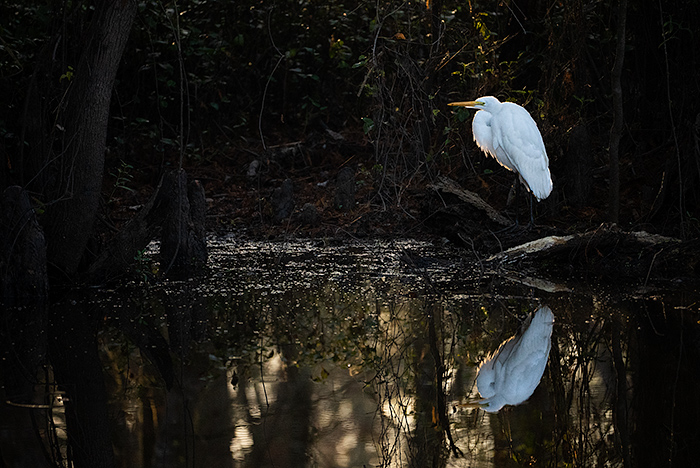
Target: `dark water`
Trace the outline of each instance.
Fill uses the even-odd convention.
[[[135,282],[115,290],[99,289],[63,297],[48,312],[51,334],[68,339],[49,339],[53,368],[42,367],[33,382],[32,406],[4,405],[0,425],[4,466],[16,466],[28,450],[37,452],[37,459],[80,459],[66,447],[65,398],[85,408],[83,447],[113,446],[117,466],[258,467],[452,466],[459,467],[514,466],[695,466],[695,448],[700,441],[700,335],[698,295],[678,284],[658,290],[651,279],[646,285],[569,284],[503,277],[481,270],[480,262],[463,258],[464,251],[417,242],[374,242],[328,245],[321,241],[281,243],[240,242],[230,238],[210,241],[210,267],[205,277],[181,282]],[[540,304],[549,305],[555,316],[551,355],[540,385],[527,403],[491,414],[465,404],[479,397],[474,383],[477,363],[518,330],[524,318]],[[18,439],[29,445],[23,454],[10,452],[9,444]],[[141,274],[146,280],[155,266],[144,261]],[[56,387],[54,373],[72,381]],[[4,401],[16,401],[9,391],[5,388]]]

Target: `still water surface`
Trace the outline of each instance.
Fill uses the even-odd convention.
[[[481,270],[480,262],[465,258],[465,251],[416,241],[327,244],[321,241],[251,242],[223,238],[210,240],[210,265],[206,276],[185,282],[139,283],[116,290],[99,290],[87,300],[107,316],[99,336],[118,466],[257,467],[445,466],[450,467],[561,466],[692,466],[700,436],[697,422],[700,418],[700,339],[697,295],[691,291],[586,284],[548,287],[549,292]],[[501,343],[518,331],[523,320],[540,305],[549,305],[555,316],[551,353],[542,381],[526,403],[490,414],[468,403],[479,398],[475,383],[477,365]],[[174,365],[159,357],[159,337],[165,337]]]

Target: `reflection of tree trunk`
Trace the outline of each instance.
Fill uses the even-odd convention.
[[[193,343],[200,343],[207,338],[207,329],[208,321],[207,317],[206,298],[196,292],[204,289],[196,278],[188,283],[188,287],[165,295],[163,299],[168,311],[167,317],[168,335],[172,352],[185,361]]]
[[[428,342],[419,335],[414,342],[416,360],[415,367],[415,427],[412,439],[412,447],[410,465],[417,467],[438,467],[445,466],[447,459],[444,445],[445,435],[449,430],[449,421],[446,414],[444,389],[442,383],[444,368],[437,344],[437,339],[435,329],[436,314],[440,312],[437,306],[433,306],[428,317]]]
[[[616,431],[619,436],[624,466],[627,467],[631,466],[630,445],[629,426],[628,422],[627,377],[627,369],[623,358],[620,340],[620,336],[622,332],[619,320],[613,318],[612,343],[612,354],[616,378],[616,388],[613,415]]]
[[[48,461],[44,456],[44,446],[37,433],[37,424],[41,425],[50,418],[47,410],[38,405],[47,404],[37,395],[38,383],[37,374],[45,358],[46,350],[46,304],[42,298],[32,301],[24,299],[21,307],[3,307],[0,316],[0,467],[37,467],[48,466]],[[46,401],[52,395],[44,395]]]
[[[443,330],[442,319],[442,309],[438,302],[432,306],[432,313],[428,316],[429,336],[429,341],[431,353],[435,366],[436,409],[436,417],[438,426],[445,432],[450,449],[455,456],[459,456],[463,453],[456,445],[452,436],[449,419],[447,413],[446,395],[444,381],[447,372],[445,367],[444,362],[438,343],[443,341],[438,339],[438,335],[435,329]]]
[[[170,390],[174,384],[175,376],[173,365],[173,361],[170,354],[170,348],[168,343],[158,329],[158,327],[149,316],[141,317],[141,308],[131,304],[130,306],[122,308],[121,312],[117,318],[119,324],[119,328],[132,343],[137,346],[142,357],[148,360],[155,368],[165,384],[166,389]]]
[[[429,353],[428,347],[424,340],[417,338],[415,342],[416,369],[415,382],[416,386],[415,397],[415,427],[411,442],[411,455],[410,466],[417,467],[437,467],[444,466],[443,445],[443,433],[437,425],[436,416],[437,416],[435,384],[435,370],[434,363]]]
[[[672,310],[659,301],[648,301],[644,315],[640,314],[637,330],[638,344],[637,362],[633,365],[634,387],[633,412],[635,432],[631,435],[634,459],[642,461],[644,466],[669,466],[680,467],[697,466],[697,443],[700,438],[700,397],[698,393],[698,370],[700,366],[700,333],[696,315],[680,309]]]
[[[251,426],[254,444],[248,460],[248,466],[257,468],[266,467],[302,467],[307,466],[308,458],[308,449],[311,442],[311,436],[310,432],[312,411],[312,404],[311,400],[312,384],[308,371],[293,365],[286,365],[283,369],[286,379],[276,387],[275,401],[268,407],[265,401],[257,401],[262,411],[262,421],[258,424]],[[290,359],[297,354],[289,346],[282,346],[282,355]]]
[[[45,454],[45,448],[42,441],[37,434],[37,424],[50,417],[45,409],[12,406],[4,403],[0,405],[0,466],[9,468],[22,467],[33,468],[56,467]]]
[[[529,459],[538,461],[537,466],[551,466],[554,456],[551,448],[556,442],[555,438],[556,417],[550,406],[550,398],[545,385],[540,384],[536,389],[531,397],[523,404],[504,408],[498,414],[485,414],[484,417],[488,418],[494,439],[494,449],[493,462],[495,467],[527,465],[523,462]]]
[[[101,363],[98,354],[96,335],[97,321],[86,309],[78,305],[67,305],[62,307],[54,306],[50,318],[50,355],[56,381],[66,392],[67,396],[65,407],[70,452],[76,468],[113,468],[115,465],[107,406],[107,398]]]
[[[47,207],[45,226],[49,243],[49,261],[60,270],[70,274],[77,270],[87,243],[91,235],[101,192],[109,110],[113,84],[121,58],[136,12],[138,2],[131,0],[105,0],[98,3],[86,40],[84,51],[77,67],[69,89],[66,106],[61,115],[62,129],[64,133],[62,155],[57,160],[55,168],[58,176],[51,194],[54,203]]]
[[[138,316],[136,307],[126,307],[123,316],[118,318],[120,328],[131,342],[137,345],[142,358],[133,360],[129,357],[128,364],[124,367],[125,348],[121,346],[117,348],[109,345],[100,350],[105,366],[110,368],[105,373],[105,380],[108,394],[112,397],[109,410],[111,416],[112,438],[118,468],[151,467],[156,443],[156,424],[163,413],[162,409],[165,398],[165,392],[159,383],[154,384],[154,377],[151,373],[152,367],[142,360],[144,356],[158,368],[162,377],[172,385],[174,374],[170,357],[167,343],[154,326],[143,316]],[[114,308],[120,309],[120,304]],[[128,346],[126,353],[130,351]]]
[[[190,352],[192,339],[192,331],[179,337],[176,352],[180,359],[176,360],[180,367],[175,369],[176,385],[167,392],[164,408],[157,408],[157,413],[154,417],[149,409],[150,402],[148,397],[142,397],[145,417],[144,421],[149,423],[149,418],[156,421],[155,427],[149,429],[155,430],[155,444],[149,447],[144,440],[144,452],[153,455],[147,461],[149,466],[163,467],[192,466],[214,468],[231,466],[230,440],[234,432],[231,410],[231,398],[227,388],[228,382],[226,372],[221,372],[213,366],[210,354],[205,350]],[[189,309],[181,313],[189,318]],[[185,297],[180,293],[179,298]]]
[[[557,339],[553,339],[550,352],[551,356],[548,364],[549,368],[549,375],[552,382],[553,390],[553,395],[555,426],[554,443],[561,444],[562,455],[564,463],[571,464],[573,463],[572,448],[568,432],[569,424],[569,411],[571,404],[567,400],[563,379],[564,375],[561,368],[561,357]]]

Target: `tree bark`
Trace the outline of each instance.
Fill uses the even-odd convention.
[[[38,223],[27,193],[20,186],[10,186],[3,192],[0,202],[0,301],[8,305],[19,304],[28,299],[40,301],[45,301],[48,297],[48,282],[46,268],[46,245],[44,235]]]
[[[156,236],[165,219],[169,204],[173,203],[162,190],[163,183],[162,178],[154,193],[138,214],[127,223],[110,241],[90,265],[87,271],[87,275],[93,282],[100,281],[108,281],[125,273],[134,265],[137,252],[144,249]]]
[[[613,112],[614,118],[610,136],[609,158],[610,167],[609,220],[614,223],[619,222],[620,196],[619,153],[619,147],[624,125],[621,77],[625,50],[626,20],[627,0],[620,0],[618,11],[618,21],[616,51],[615,60],[611,75],[612,83],[613,105]]]
[[[45,241],[26,192],[18,186],[10,186],[3,192],[0,203],[0,392],[2,399],[0,406],[0,417],[3,427],[0,431],[0,466],[16,466],[49,467],[48,461],[44,456],[44,447],[35,430],[35,421],[51,417],[43,406],[41,386],[37,384],[37,374],[45,363],[46,353],[46,338],[48,285],[46,271]]]
[[[188,185],[186,172],[181,169],[165,174],[162,190],[169,201],[163,223],[161,247],[161,269],[164,276],[172,278],[183,278],[188,277],[194,273],[197,267],[206,263],[207,256],[204,224],[206,205],[204,190],[197,180]]]
[[[589,203],[593,184],[592,172],[594,161],[588,130],[585,125],[577,125],[571,129],[569,135],[568,150],[564,153],[565,163],[562,168],[562,177],[565,181],[564,190],[567,199],[573,207],[580,208]]]
[[[133,0],[103,0],[98,2],[96,12],[88,32],[84,50],[69,89],[66,104],[59,119],[63,136],[61,154],[55,158],[55,171],[57,178],[48,196],[52,198],[47,207],[45,226],[48,242],[48,259],[50,264],[69,276],[77,271],[93,230],[93,225],[97,212],[102,185],[109,109],[113,84],[137,9],[137,2]]]

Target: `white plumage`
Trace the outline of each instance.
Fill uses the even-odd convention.
[[[553,185],[548,165],[549,161],[543,140],[535,122],[525,108],[510,102],[501,102],[493,96],[485,96],[474,101],[449,103],[450,106],[458,106],[479,109],[472,122],[473,135],[478,147],[483,151],[494,158],[503,166],[519,175],[520,180],[539,201],[548,197],[552,191]]]
[[[479,367],[476,381],[478,390],[482,398],[478,405],[488,412],[496,412],[506,405],[516,405],[522,403],[530,397],[539,383],[546,367],[551,346],[551,337],[553,326],[554,316],[550,308],[542,305],[535,313],[530,315],[523,324],[519,333],[502,343]]]

